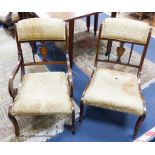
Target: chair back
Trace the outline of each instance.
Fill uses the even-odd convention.
[[[67,27],[64,21],[63,21],[59,19],[51,18],[28,18],[30,19],[26,19],[22,20],[15,24],[15,29],[16,39],[18,50],[18,54],[20,58],[21,56],[23,68],[23,70],[25,66],[38,65],[58,64],[65,64],[68,62],[64,61],[48,61],[47,59],[48,49],[46,46],[46,41],[58,41],[65,42],[65,49],[67,53],[68,51],[68,44]],[[35,59],[33,59],[34,61],[32,62],[28,62],[24,63],[24,61],[22,49],[21,44],[24,43],[28,43],[35,44],[36,46],[36,42],[40,42],[41,44],[39,51],[42,57],[42,60],[38,62],[35,61]]]
[[[138,73],[141,71],[144,60],[147,50],[151,34],[151,29],[149,25],[147,24],[142,22],[129,19],[113,18],[107,18],[101,23],[99,33],[97,44],[97,50],[95,62],[95,66],[96,66],[98,61],[100,62],[104,62],[117,64],[124,65],[131,67],[134,67],[138,69]],[[107,40],[108,42],[107,48],[110,48],[110,52],[111,51],[111,47],[113,43],[115,43],[117,47],[115,53],[115,59],[111,52],[105,54],[107,54],[107,56],[103,59],[99,58],[100,41],[102,40]],[[144,48],[143,49],[140,55],[140,60],[136,64],[131,61],[134,51],[134,45],[142,46]],[[127,50],[125,46],[124,47],[125,43],[128,43],[129,47],[129,52],[127,52]],[[125,54],[125,61],[121,59]]]

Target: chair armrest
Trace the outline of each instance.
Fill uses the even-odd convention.
[[[67,76],[69,84],[70,92],[71,98],[73,94],[73,84],[72,75],[72,71],[70,65],[69,56],[68,52],[66,52],[66,56],[67,66],[68,71],[67,72]]]
[[[21,66],[21,57],[19,57],[17,64],[12,73],[9,79],[8,87],[10,96],[14,99],[16,97],[17,93],[17,88],[13,88],[13,86],[14,80]]]

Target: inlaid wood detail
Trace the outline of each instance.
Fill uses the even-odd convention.
[[[48,52],[48,48],[43,45],[42,45],[39,50],[40,50],[40,52],[43,58],[43,60],[42,58],[43,62],[47,61],[46,58]]]
[[[121,58],[124,52],[125,52],[125,48],[122,46],[124,46],[124,42],[121,42],[119,47],[117,47],[117,53],[118,59],[117,57],[117,62],[120,62],[121,60]]]

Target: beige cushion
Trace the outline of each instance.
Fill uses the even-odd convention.
[[[19,90],[18,94],[15,99],[15,103],[12,109],[13,116],[14,115],[22,115],[26,114],[43,115],[57,113],[55,114],[62,113],[71,113],[72,106],[71,101],[69,94],[69,90],[67,78],[65,73],[61,72],[45,72],[43,73],[31,73],[24,76],[21,86]]]
[[[147,39],[150,27],[148,24],[140,21],[131,20],[131,19],[113,18],[108,18],[103,21],[103,25],[102,29],[101,38],[105,38],[121,40],[134,42],[139,43],[146,44]]]
[[[28,19],[25,19],[20,21],[16,24],[18,36],[18,40],[21,41],[38,40],[65,40],[65,22],[60,19],[50,18],[32,18]]]
[[[9,12],[0,12],[0,21],[4,22],[5,24],[6,20],[6,16],[7,16]],[[16,21],[20,20],[19,19],[18,12],[13,12],[11,17],[13,22]]]
[[[106,69],[97,69],[93,78],[92,79],[91,83],[87,90],[83,100],[84,104],[86,104],[94,106],[113,110],[122,112],[126,112],[131,113],[137,115],[141,115],[144,113],[143,106],[143,102],[140,95],[139,90],[137,78],[135,75],[128,73],[122,72]]]

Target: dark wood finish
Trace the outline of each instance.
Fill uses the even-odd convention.
[[[136,136],[138,131],[140,127],[140,126],[144,120],[146,115],[146,105],[143,96],[142,97],[141,82],[140,77],[142,68],[144,61],[148,46],[151,35],[152,29],[150,29],[147,39],[147,40],[146,44],[141,44],[134,42],[127,41],[121,40],[123,41],[118,40],[114,40],[106,38],[101,38],[102,27],[102,23],[100,26],[98,38],[96,47],[97,49],[94,65],[93,72],[91,78],[92,79],[96,70],[98,62],[103,62],[116,64],[130,66],[128,67],[133,67],[137,69],[137,76],[139,88],[139,92],[143,101],[143,104],[144,114],[140,115],[135,126],[134,135],[133,133],[134,138]],[[111,42],[114,41],[120,42],[120,46],[117,49],[118,59],[117,57],[116,61],[112,60],[110,60],[110,52],[107,59],[102,60],[99,58],[100,42],[102,40],[107,40]],[[132,64],[130,61],[131,57],[133,53],[133,48],[135,43],[136,44],[140,45],[144,47],[141,56],[140,63],[137,65]],[[129,54],[128,61],[126,63],[121,61],[121,58],[123,54],[125,51],[124,47],[124,43],[128,43],[131,44],[131,49]],[[80,108],[80,116],[79,121],[81,122],[83,117],[83,113],[84,107],[83,98],[90,84],[91,80],[90,81],[88,85],[87,85],[86,89],[85,89],[81,99]]]
[[[94,16],[94,34],[96,37],[96,33],[98,28],[98,14],[97,12]]]
[[[88,16],[86,17],[87,21],[86,23],[87,27],[87,30],[89,33],[90,29],[90,16]]]
[[[69,53],[71,66],[72,68],[73,60],[73,47],[74,33],[74,20],[71,20],[69,23]]]
[[[80,102],[80,113],[79,122],[81,123],[83,119],[83,116],[84,106],[83,102]]]
[[[111,15],[112,18],[115,18],[117,16],[117,12],[112,12]]]
[[[110,40],[108,40],[106,53],[104,54],[107,56],[110,54],[112,45],[112,41]]]
[[[72,113],[72,134],[75,134],[75,110],[73,110]]]
[[[19,20],[31,18],[34,18],[35,16],[34,12],[18,12],[19,18]]]
[[[144,18],[145,14],[144,12],[136,12],[136,16],[137,15],[139,20],[142,20]]]
[[[21,45],[24,42],[21,41],[19,41],[18,38],[16,27],[15,28],[16,39],[18,51],[18,61],[16,66],[12,73],[12,74],[9,80],[9,84],[8,87],[10,96],[13,98],[13,105],[12,103],[9,107],[8,116],[10,120],[13,124],[15,129],[15,132],[16,136],[19,136],[20,134],[18,123],[15,117],[11,112],[12,111],[12,107],[14,104],[14,100],[18,93],[18,89],[13,86],[15,78],[20,68],[21,70],[21,81],[22,83],[22,78],[25,74],[25,67],[27,66],[34,65],[38,65],[55,64],[66,64],[67,68],[67,77],[69,86],[70,96],[71,98],[73,94],[72,89],[73,91],[73,87],[72,72],[70,65],[69,57],[68,44],[68,40],[67,25],[66,27],[66,38],[64,41],[66,44],[65,48],[66,60],[64,61],[47,61],[46,57],[48,52],[48,51],[46,48],[45,41],[41,41],[41,46],[40,53],[42,54],[43,58],[43,60],[38,62],[35,61],[31,62],[24,63],[24,59]],[[74,135],[75,131],[75,113],[73,101],[72,102],[72,132]],[[31,42],[32,43],[40,41],[41,40],[34,40],[36,41],[28,40],[27,41],[23,41],[26,42]],[[49,40],[52,41],[59,41],[57,40]]]
[[[141,125],[143,122],[146,116],[147,115],[143,115],[139,117],[136,123],[134,131],[133,138],[135,138]]]
[[[112,41],[110,40],[108,40],[107,46],[107,50],[105,54],[107,56],[110,54],[112,45]],[[117,12],[112,12],[111,14],[111,18],[115,18],[117,16]]]
[[[9,118],[12,123],[13,123],[15,131],[15,134],[18,138],[20,136],[20,132],[18,123],[16,119],[11,113],[11,106],[9,106],[8,115]]]
[[[59,18],[69,23],[69,51],[71,67],[72,67],[73,61],[73,49],[74,33],[74,22],[77,18],[78,19],[85,17],[87,18],[87,29],[89,32],[90,22],[90,16],[93,15],[95,16],[94,29],[94,34],[96,34],[97,28],[98,16],[99,12],[50,12],[46,13],[36,12],[35,11],[36,17],[46,17],[55,18]]]

